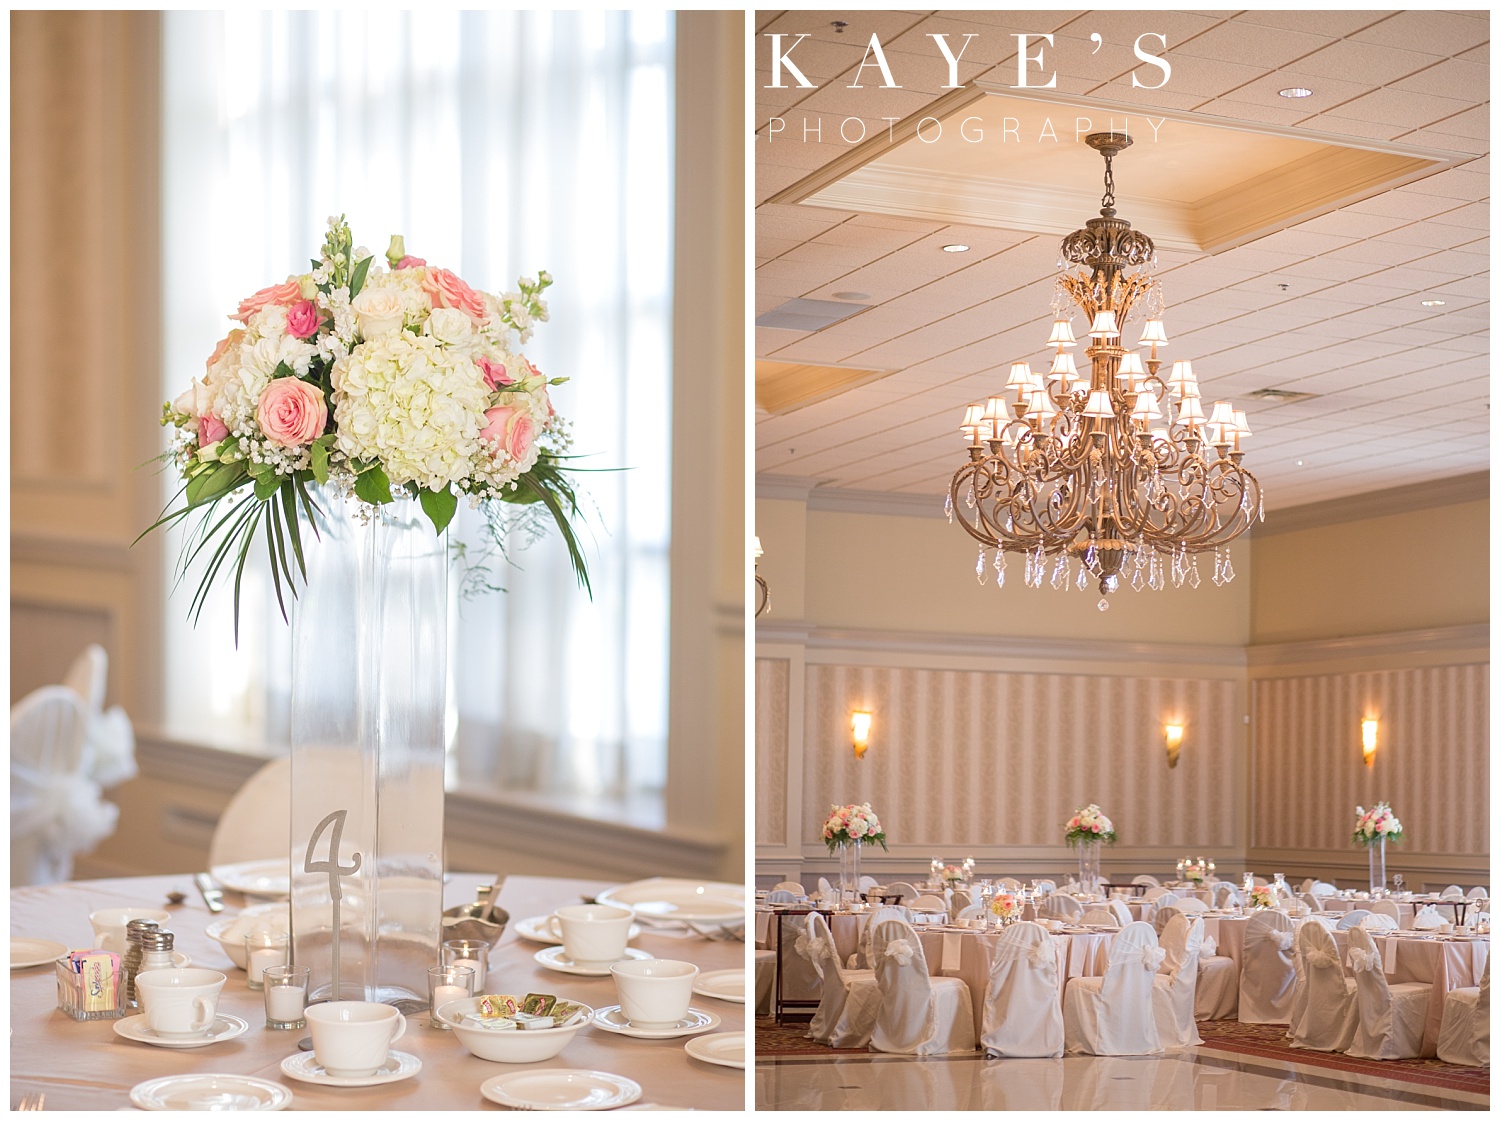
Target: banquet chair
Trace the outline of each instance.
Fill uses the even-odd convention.
[[[1486,888],[1482,886],[1476,886],[1471,888],[1467,894],[1467,898],[1474,899],[1487,899],[1488,897]]]
[[[1064,1032],[1068,1051],[1097,1055],[1141,1055],[1158,1053],[1162,1050],[1157,1031],[1152,1000],[1155,973],[1165,956],[1151,927],[1143,922],[1131,923],[1114,938],[1109,950],[1109,960],[1103,977],[1073,977],[1067,984],[1064,997]]]
[[[1309,877],[1302,882],[1297,889],[1298,894],[1310,892],[1315,880],[1313,877]]]
[[[915,910],[919,911],[948,913],[949,909],[947,901],[939,896],[931,894],[923,894],[909,901],[903,898],[903,902]]]
[[[1461,899],[1465,897],[1463,889],[1457,885],[1450,885],[1444,888],[1440,894],[1440,898],[1445,899]]]
[[[838,889],[834,888],[830,881],[825,877],[819,877],[818,882],[818,888],[820,901],[827,902],[836,898]]]
[[[874,929],[880,923],[888,919],[895,919],[911,924],[913,919],[913,914],[909,908],[896,905],[882,905],[871,916],[860,931],[856,953],[851,959],[850,968],[872,969],[871,942]]]
[[[1121,928],[1135,920],[1124,900],[1113,898],[1108,901],[1108,908],[1116,917],[1118,924]]]
[[[1323,910],[1322,897],[1316,895],[1309,891],[1303,891],[1298,894],[1298,900],[1306,906],[1310,913],[1319,913]]]
[[[1289,1023],[1295,978],[1293,922],[1284,914],[1274,910],[1263,910],[1252,915],[1247,923],[1240,975],[1238,1020],[1243,1023]]]
[[[1432,984],[1421,982],[1389,983],[1385,974],[1382,954],[1364,928],[1356,926],[1349,930],[1348,964],[1356,985],[1357,1016],[1353,1038],[1345,1053],[1353,1057],[1382,1060],[1419,1057],[1429,1000],[1432,992]]]
[[[1342,913],[1336,922],[1335,929],[1342,931],[1358,925],[1373,912],[1367,909],[1357,908]]]
[[[773,885],[772,891],[782,890],[789,891],[800,897],[806,894],[805,887],[799,882],[787,881],[783,881]]]
[[[1195,1007],[1199,954],[1204,935],[1203,920],[1179,912],[1167,925],[1161,944],[1165,954],[1163,963],[1153,980],[1152,1002],[1158,1037],[1163,1048],[1180,1048],[1199,1045],[1203,1042],[1196,1028]]]
[[[785,889],[771,890],[766,897],[767,904],[789,904],[796,903],[798,899],[798,895],[790,890]]]
[[[868,875],[861,875],[858,880],[858,887],[860,891],[866,891],[880,886],[875,877]]]
[[[1111,927],[1118,929],[1122,927],[1116,916],[1111,910],[1100,907],[1094,907],[1084,912],[1081,923],[1088,926]]]
[[[1163,936],[1166,927],[1173,918],[1185,913],[1176,904],[1163,907],[1157,906],[1150,921],[1159,938]]]
[[[1194,1001],[1194,1019],[1199,1020],[1235,1019],[1238,1007],[1239,966],[1232,957],[1219,954],[1216,940],[1205,933],[1199,947],[1198,972]]]
[[[1360,926],[1366,930],[1380,932],[1391,931],[1399,929],[1399,920],[1387,914],[1381,913],[1372,913],[1360,922]]]
[[[1083,918],[1083,907],[1077,900],[1070,896],[1062,894],[1054,894],[1047,897],[1043,902],[1039,912],[1039,917],[1075,922]]]
[[[87,772],[88,710],[82,698],[70,686],[45,686],[24,697],[12,708],[10,750],[11,802],[11,886],[63,882],[71,877],[74,854],[90,850],[115,830],[119,808],[103,800],[101,787]]]
[[[821,981],[821,998],[808,1029],[807,1038],[838,1048],[864,1047],[868,1044],[873,1023],[874,1008],[867,1003],[861,1005],[860,1011],[865,1015],[862,1023],[850,1022],[846,1012],[849,990],[862,980],[873,980],[874,974],[868,970],[846,970],[843,966],[831,931],[823,915],[815,912],[808,916],[803,937],[806,941],[806,953]],[[804,952],[799,938],[798,953]]]
[[[1152,898],[1159,908],[1169,906],[1175,906],[1180,902],[1179,897],[1174,893],[1164,889],[1160,894],[1153,896],[1152,892],[1156,889],[1151,889],[1146,893],[1148,898]]]
[[[1215,909],[1223,910],[1236,903],[1243,906],[1244,900],[1240,892],[1233,884],[1226,882],[1220,882],[1214,885],[1213,894],[1213,904]]]
[[[1252,886],[1268,886],[1270,882],[1266,877],[1255,875],[1252,878]]]
[[[1437,1056],[1441,1061],[1466,1066],[1489,1066],[1489,961],[1488,957],[1478,986],[1455,989],[1447,993],[1444,1003],[1441,1028],[1437,1046]]]
[[[755,1014],[759,1016],[772,1014],[773,997],[775,985],[777,951],[773,949],[756,949],[754,953],[755,975]]]
[[[954,891],[948,906],[949,916],[956,916],[959,912],[972,905],[974,901],[971,895],[964,891]]]
[[[982,904],[975,903],[967,906],[953,915],[953,922],[963,922],[967,920],[984,917],[984,908]]]
[[[1037,880],[1035,891],[1040,894],[1049,894],[1054,893],[1057,889],[1055,881],[1048,879]]]
[[[1055,949],[1051,938],[1043,928],[1034,922],[1020,922],[1007,927],[997,939],[985,994],[980,1041],[987,1057],[1022,1058],[1061,1057],[1065,1045]]]
[[[1373,915],[1384,915],[1396,920],[1398,927],[1401,915],[1401,910],[1397,903],[1391,900],[1383,899],[1373,901],[1367,904],[1366,909]]]
[[[1329,1052],[1345,1051],[1352,1041],[1358,1011],[1354,980],[1345,976],[1337,947],[1327,927],[1320,922],[1310,921],[1302,923],[1297,932],[1297,954],[1301,964],[1300,991],[1289,1027],[1291,1047]]]
[[[999,886],[1003,888],[1008,892],[1015,892],[1020,890],[1022,886],[1021,882],[1017,879],[1013,877],[1002,877],[997,881]]]
[[[266,763],[242,785],[219,816],[209,848],[209,868],[250,861],[286,858],[289,850],[291,829],[291,756],[285,756]]]
[[[920,894],[912,884],[906,882],[898,881],[885,887],[885,895],[899,895],[903,904],[908,904]]]
[[[1192,896],[1188,896],[1178,900],[1172,905],[1185,912],[1205,912],[1209,910],[1209,905],[1202,900]],[[1161,905],[1161,901],[1157,902]]]
[[[72,689],[83,699],[87,716],[87,727],[84,752],[86,773],[103,788],[110,788],[136,776],[135,743],[132,723],[122,707],[116,706],[106,709],[108,656],[103,646],[91,643],[75,658],[62,683]]]
[[[1134,877],[1131,881],[1132,884],[1144,884],[1150,887],[1160,887],[1160,881],[1156,877],[1146,874],[1142,874]]]
[[[1310,890],[1311,894],[1319,896],[1333,896],[1337,894],[1338,888],[1333,884],[1319,880],[1314,882]]]
[[[885,919],[874,927],[871,944],[871,956],[880,999],[870,1043],[871,1050],[898,1054],[931,1055],[970,1052],[976,1047],[971,993],[966,983],[959,978],[931,977],[919,938],[909,924],[898,919]]]

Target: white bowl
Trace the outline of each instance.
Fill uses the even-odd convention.
[[[461,1020],[463,1015],[478,1011],[480,997],[445,1003],[437,1011],[438,1018],[449,1024],[454,1034],[471,1054],[488,1061],[506,1063],[529,1063],[547,1060],[559,1054],[579,1031],[592,1021],[593,1009],[580,1005],[582,1014],[573,1026],[541,1029],[497,1031],[464,1025]]]
[[[279,912],[284,915],[288,914],[288,905],[285,901],[251,906],[236,914],[220,916],[205,928],[205,933],[219,945],[237,968],[245,970],[247,962],[244,934],[234,937],[224,937],[244,917],[254,918]],[[242,929],[246,932],[255,924],[242,925]]]

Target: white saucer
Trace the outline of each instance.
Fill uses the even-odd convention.
[[[630,1079],[606,1072],[575,1069],[519,1070],[495,1076],[483,1082],[479,1088],[485,1098],[495,1103],[523,1110],[605,1110],[627,1105],[641,1097],[641,1086]]]
[[[246,895],[281,900],[289,895],[290,889],[289,860],[285,857],[275,859],[250,861],[212,867],[210,872],[214,880],[225,889],[240,892]]]
[[[571,959],[566,957],[563,946],[559,945],[536,952],[533,959],[545,967],[556,971],[583,976],[610,976],[608,965],[603,968],[585,967],[574,963]],[[643,960],[650,959],[654,956],[646,951],[627,947],[625,957],[619,960]]]
[[[10,968],[14,970],[50,964],[70,952],[69,947],[62,943],[49,940],[26,938],[12,938]]]
[[[692,1057],[711,1064],[742,1069],[746,1068],[745,1032],[726,1032],[692,1038],[685,1046],[685,1051]]]
[[[608,1031],[637,1038],[662,1039],[693,1035],[712,1030],[722,1022],[717,1014],[690,1008],[685,1018],[668,1027],[652,1028],[637,1027],[624,1017],[619,1004],[600,1009],[594,1014],[594,1025]]]
[[[511,929],[521,938],[546,945],[561,945],[561,939],[551,933],[547,926],[550,915],[541,915],[527,918],[511,923]],[[626,940],[633,940],[641,934],[641,928],[638,923],[632,923]]]
[[[730,1002],[742,1004],[746,1003],[745,988],[745,971],[741,969],[726,969],[699,974],[692,988],[693,993]]]
[[[219,1013],[205,1036],[188,1038],[172,1038],[160,1036],[147,1026],[146,1015],[135,1015],[114,1021],[113,1032],[124,1038],[156,1046],[175,1048],[196,1048],[233,1039],[247,1031],[249,1027],[248,1022],[236,1016]]]
[[[317,1062],[314,1052],[300,1052],[285,1059],[281,1064],[282,1073],[295,1080],[329,1086],[344,1087],[358,1087],[378,1085],[410,1078],[422,1069],[422,1061],[413,1055],[392,1050],[388,1054],[387,1062],[372,1075],[358,1078],[333,1076]]]
[[[206,1110],[276,1111],[285,1109],[293,1099],[292,1091],[270,1080],[232,1074],[198,1073],[173,1075],[154,1079],[133,1086],[129,1099],[140,1109],[154,1111],[177,1110]]]

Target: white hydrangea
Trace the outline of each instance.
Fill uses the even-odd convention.
[[[209,369],[206,383],[212,395],[213,410],[232,432],[251,431],[260,396],[282,361],[299,376],[305,376],[319,349],[305,341],[283,333],[258,337],[254,326],[273,327],[276,319],[261,312],[252,317],[252,327],[236,345],[232,345],[215,365]],[[280,323],[284,330],[285,313],[282,309]]]
[[[467,353],[446,348],[433,338],[402,333],[363,342],[333,369],[333,404],[338,433],[338,450],[351,459],[380,461],[394,486],[412,482],[434,490],[473,477],[477,458],[484,455],[479,439],[488,397],[487,387]]]

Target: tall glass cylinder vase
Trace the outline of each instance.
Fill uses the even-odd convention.
[[[1078,855],[1078,881],[1082,892],[1096,895],[1101,894],[1100,854],[1101,842],[1095,841],[1080,841],[1077,847]]]
[[[292,670],[291,919],[294,964],[311,967],[309,1000],[348,999],[386,1002],[411,1012],[427,1005],[427,968],[438,961],[441,936],[447,626],[446,539],[436,534],[415,501],[401,500],[374,513],[325,489],[318,497],[324,513],[316,536],[303,529],[309,581],[294,605]]]
[[[1384,894],[1386,882],[1385,848],[1386,838],[1382,836],[1377,841],[1368,845],[1370,884],[1371,895]]]
[[[859,901],[860,857],[863,840],[857,839],[843,842],[839,847],[840,862],[839,883],[839,904],[846,909]]]

